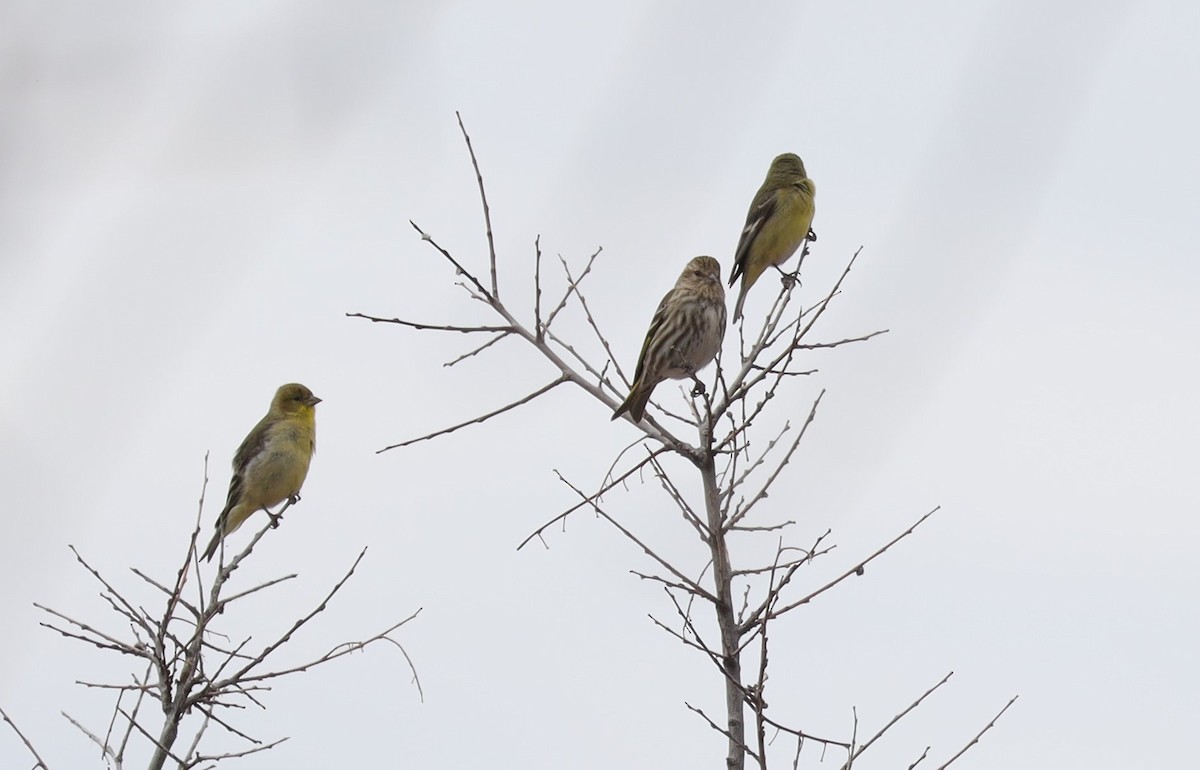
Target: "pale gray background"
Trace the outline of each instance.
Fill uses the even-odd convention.
[[[572,499],[550,470],[592,485],[635,432],[581,393],[563,388],[533,407],[432,443],[376,456],[374,450],[497,406],[552,378],[551,369],[514,344],[446,371],[469,341],[346,320],[350,310],[441,322],[487,318],[452,285],[452,272],[406,224],[411,217],[477,269],[485,263],[477,193],[452,111],[462,109],[488,181],[507,290],[519,305],[535,239],[575,263],[604,246],[589,294],[624,363],[631,367],[651,309],[691,255],[711,252],[727,265],[749,200],[775,153],[800,152],[818,186],[818,235],[799,300],[811,303],[860,244],[866,247],[824,329],[826,338],[890,327],[888,336],[814,361],[822,372],[793,388],[774,416],[802,416],[819,386],[830,389],[811,434],[770,503],[772,514],[797,518],[801,540],[832,526],[839,548],[803,585],[843,569],[937,503],[945,509],[896,553],[777,629],[771,711],[814,732],[847,736],[854,706],[870,731],[952,668],[953,682],[863,766],[906,767],[928,742],[942,761],[1016,692],[1021,699],[962,766],[1118,768],[1189,765],[1200,707],[1196,603],[1198,378],[1196,232],[1200,6],[1186,2],[959,2],[724,3],[220,2],[183,5],[6,2],[0,10],[0,618],[0,700],[57,768],[99,767],[95,750],[58,715],[62,708],[102,730],[111,701],[72,682],[121,676],[116,662],[40,628],[34,600],[119,630],[65,546],[75,544],[113,579],[132,585],[131,564],[168,579],[196,513],[204,452],[211,451],[206,533],[224,495],[230,456],[280,383],[300,379],[321,396],[319,449],[303,499],[238,579],[300,571],[299,581],[228,619],[229,629],[280,628],[370,545],[360,576],[284,658],[294,662],[424,607],[401,637],[420,668],[427,700],[420,704],[400,654],[382,647],[279,685],[242,723],[262,738],[293,736],[282,748],[238,767],[719,767],[723,741],[682,705],[719,706],[720,680],[645,617],[670,612],[659,591],[627,574],[647,562],[600,521],[581,515],[544,548],[515,552],[517,541]],[[651,485],[609,501],[665,548],[697,555],[694,538]],[[0,768],[33,764],[8,730],[0,730]],[[766,288],[750,299],[751,315],[766,311]]]

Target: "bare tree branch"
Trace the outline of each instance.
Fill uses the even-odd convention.
[[[912,534],[918,526],[940,509],[940,505],[926,513],[912,525],[866,558],[858,563],[838,577],[800,599],[790,603],[777,610],[772,610],[770,614],[775,617],[782,615],[824,593],[843,581],[853,575],[861,575],[866,565],[884,553],[897,543]],[[753,613],[743,626],[756,622],[759,613],[766,609],[765,605]]]
[[[537,390],[505,406],[481,416],[429,434],[385,447],[377,451],[377,454],[394,449],[407,446],[453,432],[470,425],[483,423],[487,420],[530,402],[539,396],[568,381],[564,378],[560,377]]]
[[[384,323],[400,325],[419,330],[431,330],[464,333],[497,333],[508,334],[514,330],[508,326],[466,326],[426,324],[405,320],[395,317],[387,318],[372,316],[356,312],[346,312],[345,317],[364,319],[376,323]]]
[[[213,580],[206,586],[201,579],[196,547],[207,479],[207,456],[205,474],[196,520],[180,567],[170,583],[133,568],[137,582],[165,600],[161,615],[139,607],[72,547],[76,561],[103,587],[100,600],[129,626],[124,634],[99,630],[94,624],[73,619],[65,613],[36,604],[60,623],[42,623],[63,636],[147,661],[144,675],[113,684],[79,681],[86,687],[115,692],[116,702],[102,739],[68,714],[63,715],[102,750],[110,767],[122,768],[132,736],[150,748],[149,769],[161,770],[168,762],[183,769],[264,750],[280,743],[259,741],[213,713],[218,709],[237,709],[248,703],[264,707],[258,696],[265,689],[264,682],[313,668],[383,640],[392,643],[404,656],[419,694],[424,697],[415,666],[401,644],[391,635],[421,611],[361,641],[341,643],[318,657],[285,668],[268,670],[265,663],[328,606],[355,573],[365,556],[365,548],[317,606],[255,654],[245,654],[250,638],[225,650],[216,641],[215,620],[228,608],[247,596],[280,586],[296,575],[274,578],[232,594],[224,591],[233,573],[267,531],[277,527],[291,500],[268,518],[243,549],[226,564],[224,540]],[[222,726],[228,733],[256,745],[248,750],[208,756],[199,753],[200,741],[210,722]],[[176,747],[184,719],[194,713],[203,719],[182,756]],[[154,710],[141,708],[146,696],[152,696],[161,707],[161,722],[154,725]],[[185,598],[192,589],[189,580],[196,584],[197,601]],[[126,708],[125,694],[134,693],[132,708]]]
[[[650,452],[649,456],[618,477],[603,485],[599,491],[586,497],[540,526],[517,546],[518,551],[535,538],[540,538],[547,528],[563,520],[572,513],[590,505],[604,494],[620,485],[627,479],[636,474],[645,466],[649,464],[659,455],[668,451],[664,446]]]
[[[0,708],[0,716],[20,739],[27,749],[33,756],[36,762],[33,769],[40,768],[43,770],[49,770],[49,766],[45,762],[39,755],[30,741],[22,732],[16,724],[2,708]]]
[[[650,615],[651,621],[691,649],[700,653],[720,671],[725,691],[725,715],[721,721],[687,705],[727,739],[726,770],[744,770],[747,756],[763,770],[768,766],[767,727],[796,739],[793,767],[798,767],[801,749],[806,740],[846,751],[845,770],[888,729],[942,684],[929,690],[860,747],[856,711],[848,740],[821,738],[767,716],[766,689],[769,678],[770,640],[779,634],[775,621],[846,580],[914,531],[936,508],[838,577],[799,598],[793,584],[800,568],[837,547],[827,543],[828,529],[808,549],[786,544],[781,535],[796,522],[785,515],[764,520],[758,512],[796,453],[825,394],[819,389],[796,430],[788,420],[792,386],[817,372],[807,353],[871,340],[887,329],[827,341],[809,337],[841,290],[863,249],[856,249],[831,287],[805,309],[799,305],[798,276],[810,248],[806,238],[792,274],[781,272],[780,289],[757,331],[748,339],[746,321],[737,326],[739,361],[730,365],[732,348],[717,352],[712,388],[696,375],[663,389],[641,420],[624,415],[638,437],[615,455],[595,493],[587,493],[555,472],[579,499],[523,539],[518,550],[536,538],[545,543],[545,531],[580,509],[589,508],[640,549],[654,567],[629,571],[640,579],[660,584],[683,624],[673,629]],[[418,331],[488,331],[498,336],[450,362],[494,351],[498,337],[523,339],[557,370],[557,379],[506,407],[387,449],[431,439],[490,418],[537,398],[561,384],[570,382],[611,412],[630,385],[603,330],[606,321],[594,312],[583,288],[602,251],[596,249],[580,267],[560,256],[564,285],[548,286],[542,270],[542,240],[534,237],[532,307],[520,312],[500,300],[499,268],[484,180],[460,114],[456,113],[471,161],[484,214],[491,285],[490,290],[456,258],[420,228],[413,226],[464,278],[458,285],[497,314],[496,325],[435,326],[406,321],[399,324]],[[707,552],[700,572],[663,556],[601,503],[602,496],[626,485],[635,474],[644,475],[647,468]],[[661,459],[667,452],[688,461],[701,481],[703,506],[690,497],[692,488]],[[730,541],[755,543],[765,533],[777,538],[773,560],[749,560]],[[743,682],[743,656],[758,642],[752,683]],[[782,428],[761,427],[782,403],[785,415]],[[754,713],[756,735],[747,740],[746,706]],[[698,615],[715,624],[715,633],[704,623],[706,640],[696,622]],[[683,410],[670,399],[684,389]],[[761,451],[756,444],[764,431],[770,436]],[[646,457],[631,454],[645,442]],[[532,315],[532,328],[517,319]],[[578,306],[583,319],[565,310]],[[385,320],[359,314],[348,315],[374,321]],[[713,616],[694,611],[711,606]],[[557,299],[544,304],[543,293]],[[735,587],[741,606],[735,608]]]
[[[926,698],[952,678],[954,672],[950,671],[941,680],[927,690],[919,697],[898,713],[865,743],[855,749],[842,767],[842,770],[850,770],[854,761],[892,727],[922,703]]]
[[[468,150],[480,192],[481,201],[483,210],[488,249],[491,278],[491,295],[497,299],[499,298],[496,254],[488,201],[484,192],[483,181],[471,140],[465,128],[460,114],[456,111],[456,118]]]
[[[592,510],[615,528],[628,539],[641,548],[644,553],[673,575],[693,593],[715,603],[718,599],[689,578],[660,556],[633,533],[618,522],[597,504],[595,496],[589,496],[570,482],[557,471],[555,472],[561,482],[577,494],[586,505],[590,506]]]
[[[998,713],[961,749],[936,770],[943,770],[963,755],[966,751],[979,742],[980,738],[989,730],[991,729],[1000,718],[1013,704],[1018,699],[1019,695],[1014,695]]]

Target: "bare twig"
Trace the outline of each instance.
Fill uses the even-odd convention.
[[[480,194],[483,211],[488,248],[491,279],[491,295],[498,299],[499,297],[496,254],[488,201],[484,192],[483,180],[472,144],[464,125],[460,114],[456,111],[456,118],[467,147],[475,174]]]
[[[2,708],[0,708],[0,716],[10,727],[19,738],[36,760],[35,768],[42,768],[42,770],[49,770],[49,766],[45,762],[40,756],[30,741],[22,732],[16,724]]]
[[[755,495],[730,516],[726,525],[726,529],[739,523],[754,506],[758,502],[765,498],[769,489],[775,482],[798,448],[814,418],[826,391],[822,390],[814,401],[803,424],[783,457]]]
[[[649,456],[618,477],[603,485],[599,491],[591,495],[587,496],[578,503],[568,508],[540,526],[517,546],[518,551],[535,538],[540,538],[547,528],[563,520],[572,513],[591,504],[605,493],[617,487],[630,477],[637,474],[643,467],[652,462],[654,458],[668,450],[663,446],[649,452]]]
[[[443,364],[446,367],[451,367],[486,350],[495,344],[509,336],[510,332],[503,332],[498,334],[486,342],[466,352]]]
[[[686,576],[674,566],[661,557],[633,533],[618,522],[596,503],[595,496],[589,496],[570,482],[557,471],[555,471],[558,478],[573,491],[598,515],[610,524],[628,539],[641,548],[644,553],[673,575],[693,593],[715,603],[717,598]]]
[[[377,451],[377,454],[394,449],[408,446],[423,441],[454,432],[464,427],[475,424],[479,424],[531,401],[567,381],[564,377],[560,377],[534,392],[491,412],[475,418],[438,431],[399,443],[387,446]]]
[[[777,617],[808,602],[827,591],[851,576],[861,575],[866,565],[884,553],[897,543],[910,535],[927,519],[939,510],[940,506],[929,511],[908,528],[870,555],[833,580],[798,600],[792,602],[777,610],[771,610],[771,615]],[[765,609],[765,605],[751,615],[744,625],[751,624],[757,620],[758,614]]]
[[[387,318],[368,315],[356,312],[346,312],[346,317],[363,319],[376,323],[385,323],[405,326],[417,330],[428,330],[464,333],[500,333],[505,334],[510,333],[514,330],[508,326],[471,326],[441,325],[420,323],[406,320],[395,317]]]
[[[750,756],[757,762],[761,762],[760,757],[757,753],[734,735],[728,730],[719,726],[700,709],[685,702],[685,706],[690,710],[699,715],[710,727],[723,735],[732,742],[739,743],[740,749]]]
[[[843,766],[841,770],[850,770],[854,761],[893,726],[921,704],[926,698],[943,685],[952,677],[954,672],[950,671],[941,680],[927,690],[919,697],[898,713],[865,743],[853,750],[847,761]]]
[[[961,749],[936,770],[943,770],[960,757],[969,749],[976,744],[985,733],[992,728],[999,719],[1018,698],[1018,695],[1014,695],[998,713]]]

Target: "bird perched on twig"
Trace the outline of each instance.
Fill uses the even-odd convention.
[[[211,560],[223,538],[233,532],[252,514],[261,509],[265,510],[285,500],[295,503],[304,482],[315,447],[315,406],[322,401],[303,385],[291,382],[278,388],[267,413],[249,433],[238,448],[233,461],[233,473],[225,506],[216,522],[216,531],[204,554],[205,560]]]
[[[613,420],[627,412],[635,423],[643,418],[646,406],[655,387],[664,380],[691,377],[713,360],[721,346],[726,328],[725,295],[719,262],[710,256],[700,256],[690,260],[674,286],[662,299],[653,317],[639,356],[634,381],[628,396],[613,414]],[[698,393],[703,391],[703,386],[697,381]]]
[[[802,160],[796,154],[786,153],[774,158],[764,182],[752,200],[744,228],[737,246],[729,283],[730,288],[740,275],[742,281],[734,313],[734,321],[740,320],[747,291],[768,267],[782,265],[811,234],[811,226],[815,211],[815,184],[807,177]]]

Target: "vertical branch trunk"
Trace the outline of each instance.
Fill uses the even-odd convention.
[[[147,770],[162,770],[178,735],[179,725],[186,713],[188,696],[194,686],[202,652],[202,645],[208,622],[212,617],[212,612],[206,612],[201,617],[188,644],[182,670],[178,675],[177,679],[168,673],[167,677],[160,685],[167,694],[173,693],[173,697],[165,698],[163,709],[165,721],[153,755]],[[223,581],[219,574],[213,590],[218,591]],[[161,662],[163,672],[170,672],[164,658]],[[164,619],[162,628],[166,629],[168,619]]]
[[[148,770],[162,770],[169,755],[170,748],[175,742],[178,732],[178,723],[174,718],[174,714],[167,714],[167,720],[159,739],[153,756],[148,766]]]
[[[715,462],[711,449],[711,432],[705,431],[704,440],[705,456],[700,468],[702,476],[716,595],[718,599],[716,611],[721,641],[721,659],[726,691],[727,725],[729,744],[726,762],[727,770],[744,770],[745,753],[744,701],[741,686],[741,668],[738,647],[739,642],[732,598],[732,569],[729,558],[720,507],[720,497],[716,479]]]

